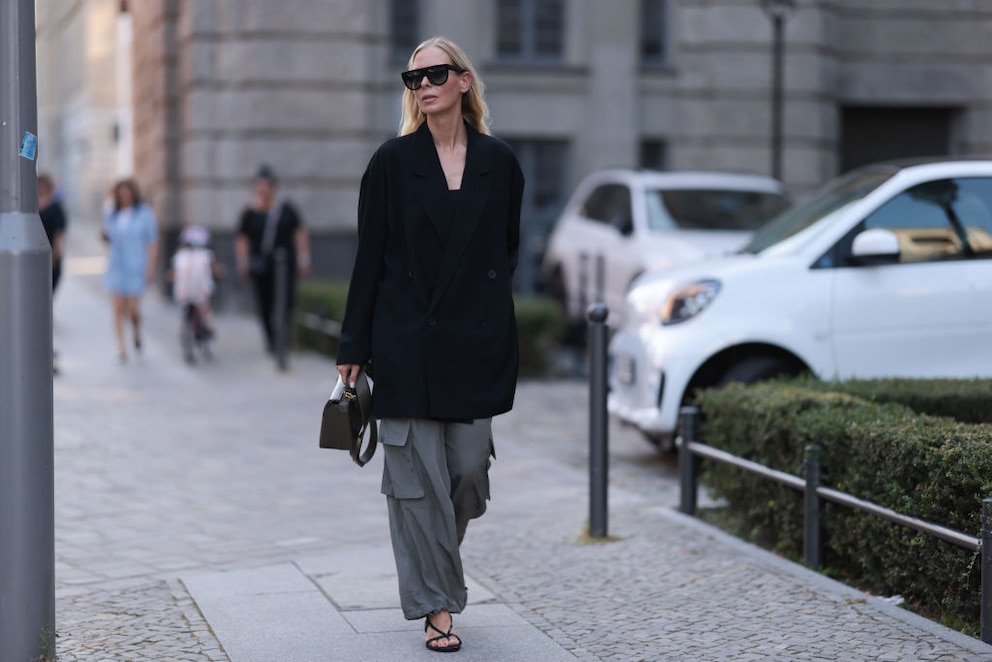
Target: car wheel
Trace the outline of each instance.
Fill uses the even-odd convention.
[[[793,375],[797,373],[796,369],[787,361],[771,356],[755,356],[746,358],[731,366],[718,381],[714,386],[718,388],[734,383],[749,384],[780,375]],[[674,433],[666,446],[663,440],[653,439],[645,432],[645,437],[657,444],[662,452],[669,453],[676,452],[681,441],[682,433],[681,418]]]
[[[749,384],[780,375],[788,375],[795,374],[795,370],[787,361],[771,356],[757,356],[747,358],[733,365],[726,371],[717,384],[718,388],[734,382],[745,384]]]

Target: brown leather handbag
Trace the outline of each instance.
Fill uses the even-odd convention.
[[[332,393],[324,407],[319,440],[319,448],[347,450],[358,465],[363,467],[373,456],[377,446],[377,422],[371,417],[372,405],[372,384],[363,369],[359,374],[354,388],[345,385],[340,376]],[[368,431],[368,439],[364,452],[362,446],[366,431]]]

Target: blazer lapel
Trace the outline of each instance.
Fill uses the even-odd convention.
[[[454,274],[463,253],[469,243],[481,217],[489,194],[490,182],[489,174],[490,170],[489,153],[478,132],[467,124],[468,139],[465,168],[463,173],[459,198],[454,221],[448,238],[439,272],[438,280],[434,289],[429,310],[435,308]],[[448,188],[441,172],[443,192]],[[436,150],[431,144],[431,151],[437,160]],[[440,171],[440,161],[436,167]]]
[[[416,193],[419,200],[439,237],[443,215],[451,212],[445,197],[447,185],[433,140],[425,121],[418,129],[414,138],[414,157],[412,165],[412,171],[415,177],[420,180],[416,188]]]

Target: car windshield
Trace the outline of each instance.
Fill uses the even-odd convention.
[[[778,214],[789,205],[789,201],[784,195],[773,192],[745,190],[697,189],[646,190],[646,201],[648,225],[649,229],[659,231],[675,229],[692,230],[754,230]]]
[[[863,198],[893,176],[899,169],[894,166],[874,166],[869,168],[855,170],[829,182],[813,193],[808,200],[789,209],[759,229],[751,239],[739,252],[744,253],[756,254],[799,233],[834,211]]]

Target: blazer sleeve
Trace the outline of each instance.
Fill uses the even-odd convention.
[[[516,156],[511,153],[512,165],[509,212],[510,216],[507,220],[507,247],[509,268],[512,277],[518,264],[520,237],[520,221],[524,183],[524,177]]]
[[[341,333],[337,363],[364,365],[371,357],[372,322],[378,287],[383,271],[388,224],[387,215],[388,211],[387,198],[389,193],[381,154],[377,152],[372,158],[361,180],[358,210],[358,248],[351,278]]]

